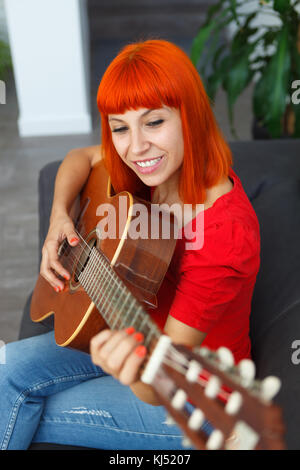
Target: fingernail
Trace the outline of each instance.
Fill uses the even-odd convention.
[[[56,286],[55,285],[54,290],[57,292],[59,292],[60,289]]]
[[[65,273],[63,276],[63,277],[65,280],[69,280],[69,275],[68,277]]]
[[[141,345],[137,347],[134,352],[135,352],[136,355],[142,358],[143,357],[145,357],[147,353],[147,350],[145,346],[143,345]]]
[[[70,243],[74,243],[78,241],[78,238],[74,237],[70,240]]]
[[[131,326],[132,327],[128,327],[125,331],[128,335],[130,335],[134,333],[135,332],[135,328]]]
[[[137,333],[133,336],[136,341],[138,342],[142,342],[144,339],[144,335],[141,333],[139,332]]]

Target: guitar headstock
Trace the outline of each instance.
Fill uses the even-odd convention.
[[[142,377],[144,382],[152,385],[160,401],[168,411],[171,417],[182,429],[191,445],[198,449],[207,449],[250,450],[254,449],[275,450],[284,449],[284,430],[281,409],[271,401],[278,392],[281,384],[278,378],[270,376],[261,381],[255,379],[255,367],[253,362],[247,359],[240,361],[237,366],[230,351],[224,347],[214,352],[204,347],[191,350],[183,346],[172,344],[169,337],[162,335],[147,365]],[[203,425],[208,420],[214,430],[208,435],[204,431]]]

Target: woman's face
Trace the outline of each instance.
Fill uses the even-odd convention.
[[[121,158],[138,176],[147,186],[157,186],[167,182],[177,174],[183,160],[184,146],[180,113],[178,109],[164,106],[158,109],[153,109],[141,108],[137,110],[130,110],[118,115],[109,115],[108,117],[111,130],[113,143],[117,152]]]

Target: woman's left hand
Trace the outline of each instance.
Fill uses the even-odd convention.
[[[91,340],[90,347],[91,358],[94,364],[101,367],[107,373],[113,376],[123,384],[130,386],[139,380],[139,370],[146,357],[147,351],[146,347],[142,343],[144,339],[143,333],[135,332],[134,328],[130,327],[124,330],[114,331],[107,329],[103,330]]]

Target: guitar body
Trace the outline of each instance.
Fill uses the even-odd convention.
[[[65,289],[58,294],[40,274],[33,293],[31,304],[31,319],[35,322],[40,322],[50,315],[54,315],[55,342],[61,346],[66,346],[88,352],[90,339],[102,329],[108,327],[106,322],[77,278],[87,265],[90,248],[96,247],[109,262],[114,271],[138,301],[148,308],[157,306],[156,295],[170,263],[176,244],[176,223],[172,214],[168,214],[171,238],[164,238],[162,232],[162,213],[151,209],[151,203],[145,199],[136,198],[128,192],[114,194],[110,182],[109,176],[105,169],[103,162],[99,162],[92,170],[87,182],[71,211],[76,229],[84,243],[79,247],[72,248],[65,240],[63,249],[58,252],[60,261],[71,274],[70,280],[65,282]],[[143,233],[146,229],[146,237],[133,237],[129,235],[137,228],[137,216],[133,210],[136,204],[142,204],[145,209]],[[151,226],[154,222],[160,229],[159,238],[151,238]],[[116,229],[106,237],[103,229],[105,225]]]

